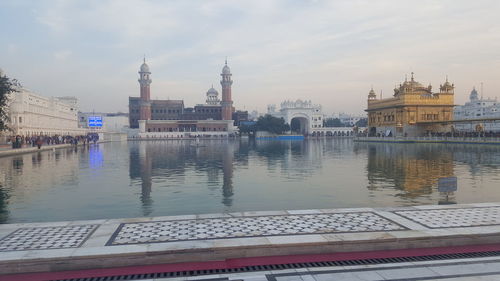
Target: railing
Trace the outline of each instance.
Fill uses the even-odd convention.
[[[383,141],[392,142],[390,141],[399,142],[457,142],[480,143],[500,143],[500,137],[441,137],[431,136],[429,137],[356,137],[355,140],[366,141]]]

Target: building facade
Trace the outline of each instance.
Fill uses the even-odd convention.
[[[217,136],[233,134],[235,131],[233,124],[233,117],[234,109],[231,95],[232,75],[226,59],[226,61],[221,74],[222,100],[219,100],[217,91],[212,87],[207,91],[205,104],[199,104],[191,108],[184,106],[183,100],[150,100],[151,71],[145,61],[142,64],[139,71],[140,97],[129,97],[129,118],[130,128],[139,128],[140,136],[149,137],[178,137],[204,135],[202,136],[213,135]]]
[[[9,103],[9,109],[10,127],[13,134],[18,135],[30,136],[43,135],[73,135],[84,134],[86,130],[78,127],[78,101],[76,97],[45,97],[37,94],[26,89],[21,89],[20,92],[12,93]]]
[[[440,85],[439,92],[433,93],[431,85],[425,86],[415,80],[412,72],[410,81],[406,80],[401,84],[395,88],[393,97],[384,99],[379,99],[372,88],[368,95],[368,106],[366,110],[368,114],[368,134],[371,136],[423,136],[436,133],[445,133],[451,131],[451,125],[447,123],[440,123],[440,122],[453,120],[454,94],[454,85],[446,80],[444,84]]]
[[[183,100],[150,100],[149,102],[151,105],[150,111],[151,113],[151,120],[181,120],[184,112],[184,104]],[[139,128],[138,120],[141,120],[140,110],[141,106],[141,97],[129,97],[129,118],[130,128]]]
[[[483,119],[500,119],[500,104],[497,99],[485,98],[479,97],[477,90],[474,87],[469,96],[469,102],[467,102],[463,105],[456,106],[454,109],[454,116],[455,120],[472,120],[470,123],[454,123],[454,130],[461,132],[475,132],[479,131],[490,132],[500,132],[500,120],[484,121],[472,121],[474,120]]]
[[[267,114],[280,118],[284,119],[286,123],[291,125],[293,120],[297,120],[300,124],[300,128],[298,133],[306,135],[310,135],[316,131],[320,131],[323,126],[323,120],[324,118],[321,105],[312,104],[311,100],[307,101],[303,101],[299,99],[295,101],[285,101],[280,104],[280,108],[277,112],[275,105],[268,105],[268,110]]]

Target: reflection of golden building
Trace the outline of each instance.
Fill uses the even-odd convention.
[[[378,99],[373,89],[369,92],[368,99],[368,120],[369,134],[372,136],[378,135],[389,136],[420,136],[440,132],[449,132],[451,127],[449,125],[436,123],[436,121],[449,121],[453,119],[454,96],[454,85],[446,81],[440,88],[439,93],[433,93],[431,84],[426,87],[414,80],[413,73],[409,82],[405,78],[405,82],[398,87],[394,89],[394,97],[383,99]]]
[[[429,194],[433,192],[432,188],[437,186],[438,179],[440,178],[453,176],[453,152],[446,150],[442,150],[441,147],[433,145],[422,145],[414,146],[400,145],[370,144],[368,147],[368,162],[367,169],[368,173],[369,187],[374,189],[386,186],[388,182],[392,182],[396,188],[404,191],[404,197],[416,198],[424,194]]]

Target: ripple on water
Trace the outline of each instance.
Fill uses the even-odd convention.
[[[500,146],[421,144],[407,144],[403,145],[355,143],[346,139],[297,141],[203,141],[204,147],[195,148],[182,141],[110,143],[83,149],[64,149],[0,158],[0,222],[45,221],[169,215],[240,211],[377,206],[399,206],[500,201]],[[458,177],[458,190],[452,194],[442,194],[437,191],[438,178],[451,176]]]

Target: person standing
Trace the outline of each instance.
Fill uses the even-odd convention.
[[[36,144],[39,150],[41,148],[43,141],[41,137],[38,137],[36,141]]]

